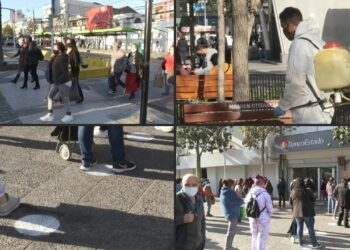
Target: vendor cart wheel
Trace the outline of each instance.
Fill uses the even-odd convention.
[[[59,150],[59,154],[62,159],[68,161],[70,159],[71,155],[72,154],[70,149],[69,148],[66,144],[64,144],[60,146]]]

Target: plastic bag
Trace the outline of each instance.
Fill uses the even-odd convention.
[[[243,220],[247,218],[246,212],[246,208],[245,205],[242,205],[240,208],[240,218]]]

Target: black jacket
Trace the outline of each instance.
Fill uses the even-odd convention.
[[[68,67],[69,61],[68,55],[63,53],[58,55],[53,62],[52,67],[52,77],[53,83],[57,85],[66,83],[70,81],[69,71]]]
[[[70,71],[71,76],[74,77],[78,77],[80,72],[80,66],[81,62],[80,53],[77,51],[72,50],[68,55],[69,59]]]
[[[197,193],[196,197],[197,203],[197,208],[195,212],[191,201],[189,197],[184,193],[180,191],[176,194],[175,211],[176,237],[176,250],[191,250],[198,249],[204,247],[205,243],[205,219],[203,201],[200,195]],[[191,212],[195,215],[193,222],[184,224],[184,214]]]
[[[339,206],[342,207],[347,208],[345,209],[350,209],[350,191],[347,186],[345,188],[343,184],[338,184],[340,185],[337,185],[334,191],[334,195],[335,197],[338,201]]]
[[[53,80],[52,68],[53,62],[55,59],[56,58],[51,58],[48,62],[47,67],[45,72],[45,76],[48,83],[52,84],[54,83]]]
[[[25,60],[25,64],[28,65],[34,65],[39,63],[39,59],[40,61],[42,57],[43,59],[43,55],[40,49],[36,46],[34,46],[30,45],[29,48],[25,48],[24,50]]]

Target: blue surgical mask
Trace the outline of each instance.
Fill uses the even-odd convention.
[[[183,189],[183,190],[188,196],[193,197],[197,194],[198,190],[198,187],[188,187],[184,186]]]

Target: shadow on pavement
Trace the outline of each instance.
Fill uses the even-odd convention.
[[[61,225],[57,231],[47,236],[42,236],[36,237],[23,235],[17,232],[13,226],[9,225],[0,225],[0,234],[10,237],[0,243],[1,248],[5,249],[13,244],[17,247],[23,247],[28,245],[28,241],[19,241],[22,239],[37,242],[43,242],[60,244],[64,247],[65,244],[78,247],[84,247],[104,249],[173,249],[174,233],[173,220],[151,216],[130,214],[124,211],[106,209],[61,203],[59,207],[53,208],[34,206],[27,204],[22,204],[12,215],[6,218],[14,221],[24,216],[32,214],[43,214],[52,216],[59,220]],[[39,244],[37,248],[45,249],[48,245]],[[11,241],[16,238],[12,244],[6,240]],[[59,213],[56,211],[63,211]]]

